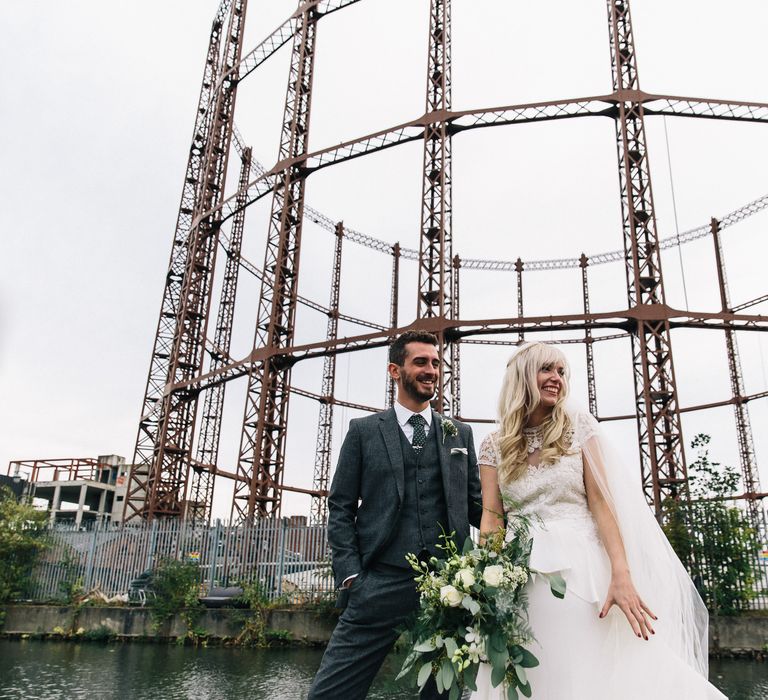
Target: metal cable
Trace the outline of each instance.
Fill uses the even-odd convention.
[[[663,118],[663,122],[665,137],[667,160],[669,175],[675,227],[675,235],[678,251],[678,255],[686,310],[690,309],[688,297],[686,280],[682,254],[682,248],[679,243],[679,239],[680,235],[673,175],[666,115]]]

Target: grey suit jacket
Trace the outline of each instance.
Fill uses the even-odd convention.
[[[404,495],[404,470],[399,425],[393,408],[381,413],[350,421],[349,429],[341,449],[338,463],[329,494],[328,538],[332,553],[332,562],[336,585],[340,586],[344,579],[367,568],[395,533]],[[470,524],[479,527],[482,508],[479,475],[471,427],[452,418],[459,435],[443,437],[441,426],[442,416],[434,411],[432,417],[441,447],[438,451],[450,530],[456,532],[455,538],[460,546],[469,534]]]

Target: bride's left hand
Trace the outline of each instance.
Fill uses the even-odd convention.
[[[642,600],[636,590],[629,574],[616,574],[612,576],[605,602],[600,613],[600,618],[605,617],[612,606],[617,605],[625,615],[635,634],[648,640],[650,635],[655,633],[648,618],[658,619]]]

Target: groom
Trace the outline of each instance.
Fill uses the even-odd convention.
[[[421,331],[407,331],[390,345],[388,372],[399,388],[395,407],[381,413],[351,421],[341,450],[328,501],[329,508],[328,535],[336,584],[340,588],[339,605],[345,608],[339,619],[309,693],[309,700],[352,700],[365,698],[370,684],[398,636],[398,628],[418,606],[419,598],[405,554],[413,552],[423,561],[442,552],[437,548],[440,532],[453,533],[460,547],[469,534],[470,525],[479,526],[482,507],[479,478],[471,428],[457,421],[446,419],[429,407],[438,384],[440,363],[435,335]],[[421,698],[441,698],[431,678]]]

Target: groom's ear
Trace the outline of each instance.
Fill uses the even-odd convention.
[[[387,369],[388,374],[394,381],[398,381],[400,376],[400,366],[395,363],[389,362]]]

